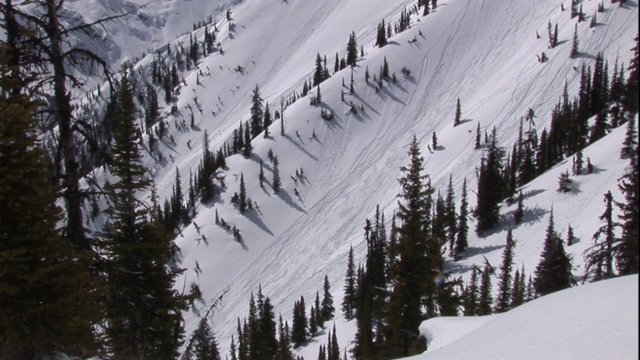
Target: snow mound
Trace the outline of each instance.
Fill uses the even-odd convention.
[[[566,359],[638,359],[638,275],[632,275],[576,287],[540,298],[505,313],[484,317],[454,318],[436,318],[425,321],[420,330],[430,339],[430,349],[423,354],[408,359]]]

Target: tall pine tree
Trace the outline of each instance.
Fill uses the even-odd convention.
[[[147,170],[143,167],[137,137],[132,88],[125,75],[120,84],[119,106],[116,117],[115,142],[110,172],[118,180],[107,188],[112,194],[113,203],[107,211],[109,218],[104,231],[105,250],[109,258],[107,276],[109,290],[107,300],[108,335],[110,350],[116,357],[126,359],[142,358],[171,359],[176,355],[182,339],[182,311],[186,306],[184,299],[172,288],[179,270],[166,267],[172,252],[172,234],[167,232],[156,216],[140,205],[137,193],[148,188],[150,183],[147,177]]]
[[[29,98],[25,90],[29,80],[22,73],[17,61],[16,52],[25,50],[0,41],[0,246],[0,359],[40,359],[55,352],[64,352],[70,355],[86,356],[96,354],[97,343],[95,329],[103,314],[101,307],[97,306],[97,296],[101,295],[100,287],[89,274],[89,257],[83,252],[77,252],[70,241],[64,238],[57,227],[62,218],[62,211],[56,204],[55,194],[57,190],[49,164],[37,139],[35,113],[37,104]]]

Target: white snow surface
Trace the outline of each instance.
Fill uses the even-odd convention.
[[[185,72],[176,118],[160,105],[176,144],[163,141],[160,146],[166,160],[160,163],[147,154],[145,162],[155,178],[161,200],[171,195],[176,167],[181,171],[183,189],[187,188],[189,170],[195,171],[202,156],[203,131],[207,129],[211,148],[216,151],[249,116],[251,92],[257,83],[272,112],[312,75],[316,53],[326,54],[328,67],[332,70],[336,51],[342,58],[351,30],[366,53],[354,70],[355,94],[349,94],[349,69],[342,70],[321,84],[322,107],[309,106],[309,95],[285,109],[285,136],[280,135],[280,120],[271,125],[269,138],[259,137],[252,142],[254,154],[248,160],[238,154],[227,159],[226,188],[212,205],[199,205],[195,223],[183,229],[176,240],[183,256],[179,265],[187,269],[175,286],[180,290],[197,281],[205,299],[185,314],[186,330],[190,333],[211,304],[218,303],[210,319],[223,352],[227,351],[238,318],[247,317],[249,294],[261,289],[284,319],[291,319],[294,302],[302,295],[309,306],[327,274],[337,310],[336,324],[342,350],[350,347],[356,324],[345,321],[339,311],[348,250],[353,246],[357,261],[362,261],[366,252],[363,235],[364,219],[372,216],[378,203],[389,222],[397,204],[399,168],[408,163],[408,144],[415,134],[422,145],[425,167],[435,187],[444,193],[451,173],[458,203],[463,180],[467,178],[470,207],[475,206],[476,169],[483,152],[474,149],[475,129],[479,122],[483,131],[497,130],[499,144],[510,150],[517,137],[520,118],[534,108],[537,131],[549,126],[551,111],[561,95],[566,81],[571,98],[577,94],[582,63],[593,66],[596,53],[602,52],[612,68],[615,60],[628,65],[638,22],[638,2],[630,1],[623,7],[605,2],[606,11],[598,14],[598,26],[589,29],[589,20],[578,25],[580,56],[574,60],[569,57],[575,22],[556,0],[445,0],[427,17],[413,15],[411,29],[393,36],[383,49],[373,47],[378,22],[396,22],[403,6],[413,6],[416,1],[378,0],[333,0],[313,1],[291,0],[236,1],[170,0],[149,3],[143,10],[151,23],[139,17],[107,34],[118,45],[104,49],[115,65],[148,49],[176,40],[188,47],[191,25],[211,14],[215,18],[224,55],[216,52],[199,61],[198,71]],[[569,158],[522,188],[525,198],[525,218],[519,226],[512,223],[513,207],[503,206],[501,225],[484,239],[474,235],[471,222],[470,247],[459,262],[447,261],[446,270],[467,281],[473,264],[499,264],[508,228],[512,226],[516,244],[515,266],[532,274],[543,246],[544,233],[551,207],[559,233],[572,226],[579,241],[566,249],[573,260],[575,276],[584,273],[582,253],[590,246],[604,208],[602,197],[609,189],[617,200],[622,198],[616,183],[629,163],[618,158],[625,128],[619,128],[584,151],[597,170],[591,175],[574,176],[573,191],[563,195],[556,191],[558,175],[572,166]],[[77,0],[69,2],[89,20],[123,11],[143,1]],[[242,216],[229,200],[238,189],[241,173],[245,180],[248,195],[260,206]],[[397,79],[377,91],[374,81],[365,85],[364,72],[377,75],[385,57]],[[272,166],[266,155],[270,149],[278,156],[283,189],[278,195],[271,190]],[[245,239],[240,245],[229,232],[214,223],[215,212],[227,222],[238,227]],[[547,22],[558,23],[560,46],[547,49]],[[174,130],[174,120],[189,122],[188,104],[194,111],[196,130]],[[315,358],[324,335],[298,351],[305,359]],[[150,74],[149,63],[158,55],[148,54],[135,66],[138,73]],[[456,98],[461,97],[463,124],[453,127]],[[224,11],[230,4],[236,29],[230,38]],[[501,316],[482,324],[471,318],[482,330],[508,321]],[[263,189],[258,184],[259,160],[263,159],[267,181]],[[426,149],[435,131],[441,146],[433,153]],[[599,1],[584,1],[584,13],[593,15]],[[335,118],[331,122],[320,118],[320,107],[333,111]],[[432,347],[445,346],[435,326]],[[465,324],[446,326],[459,335],[471,325]],[[540,64],[535,58],[544,50],[550,61]],[[349,110],[350,102],[365,109],[353,115]],[[299,168],[304,170],[303,180],[292,179]],[[405,65],[412,73],[405,77],[399,72]],[[204,33],[201,28],[195,33],[201,42]],[[615,306],[613,310],[626,315],[627,310]],[[243,65],[244,75],[232,70]],[[197,96],[202,112],[194,103]],[[602,339],[593,342],[608,346]]]
[[[426,320],[420,329],[430,341],[428,350],[424,354],[406,358],[414,360],[427,359],[431,360],[450,359],[637,359],[639,355],[638,344],[638,275],[633,275],[589,284],[551,294],[504,313],[481,317],[445,317]]]

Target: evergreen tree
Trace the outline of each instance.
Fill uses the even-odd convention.
[[[479,290],[478,285],[478,268],[474,265],[472,269],[471,277],[468,285],[466,286],[465,291],[463,303],[464,311],[464,316],[470,316],[477,315],[478,307]]]
[[[450,250],[450,254],[455,255],[455,243],[457,231],[457,216],[455,207],[453,183],[452,180],[452,175],[450,175],[448,184],[447,193],[445,201],[445,222],[447,231],[446,233],[447,241]]]
[[[383,64],[381,73],[380,80],[381,82],[383,79],[387,79],[388,80],[390,74],[389,71],[389,66],[386,57],[386,55],[383,60]]]
[[[314,305],[314,310],[315,312],[314,317],[316,318],[316,322],[317,328],[322,329],[324,328],[324,321],[322,317],[322,316],[319,293],[317,291],[316,294]]]
[[[614,254],[613,249],[615,238],[614,230],[620,225],[614,222],[613,217],[613,206],[614,200],[610,191],[604,195],[605,209],[604,213],[599,218],[604,224],[593,234],[594,245],[585,251],[585,275],[593,274],[593,281],[614,277]],[[603,241],[600,240],[604,237]]]
[[[245,332],[241,323],[239,317],[237,320],[237,327],[238,347],[237,354],[238,360],[248,360],[249,358],[248,340],[247,338],[248,328]],[[246,328],[246,320],[244,323]]]
[[[337,338],[335,323],[334,323],[332,332],[330,332],[330,341],[327,343],[330,344],[330,345],[328,353],[328,360],[340,360],[340,349],[339,344]]]
[[[515,241],[512,234],[512,229],[510,228],[507,234],[506,244],[502,254],[502,262],[500,268],[500,273],[498,287],[498,295],[494,310],[497,314],[509,310],[510,300],[512,296],[511,289],[512,283],[511,285],[512,277],[511,272],[513,264]]]
[[[523,199],[524,199],[522,191],[520,191],[518,196],[517,203],[517,207],[514,213],[514,221],[517,226],[518,223],[519,225],[522,220],[524,216],[524,208]]]
[[[564,250],[563,241],[556,232],[553,217],[553,211],[551,211],[542,253],[540,261],[535,270],[534,286],[536,294],[541,296],[570,287],[573,280],[571,272],[571,261]]]
[[[176,174],[174,187],[173,192],[171,199],[171,207],[172,227],[178,227],[182,223],[184,212],[182,185],[181,184],[181,179],[178,166],[176,167]]]
[[[512,289],[511,293],[511,297],[510,308],[514,308],[524,303],[525,291],[524,264],[521,270],[516,270],[514,277]]]
[[[230,346],[230,352],[229,357],[230,355],[230,360],[238,360],[236,344],[235,343],[234,336],[232,335]]]
[[[264,131],[264,137],[267,138],[269,137],[269,126],[272,124],[271,115],[269,108],[269,104],[267,103],[266,102],[264,113],[263,127]]]
[[[637,134],[635,126],[635,121],[632,119],[627,121],[626,133],[625,138],[622,145],[623,145],[620,154],[620,158],[623,159],[628,158],[632,158],[634,154],[634,149],[638,147],[638,141]]]
[[[278,166],[279,162],[277,157],[274,157],[273,162],[273,172],[272,187],[273,191],[277,194],[281,189],[281,184]]]
[[[260,95],[260,90],[257,84],[253,91],[251,104],[251,120],[250,122],[251,126],[250,130],[251,138],[256,138],[263,130],[263,120],[265,116],[262,99]]]
[[[634,155],[631,159],[631,164],[629,169],[619,181],[618,186],[624,196],[624,202],[616,203],[620,210],[619,219],[621,224],[622,230],[619,242],[615,247],[616,266],[620,275],[625,275],[638,273],[640,266],[639,256],[640,222],[640,214],[639,177],[640,173],[639,168],[639,158],[638,154],[640,147],[636,147],[636,151]]]
[[[269,297],[266,297],[261,303],[259,307],[258,328],[259,340],[257,345],[259,357],[263,359],[273,359],[277,356],[278,350],[278,341],[276,337],[276,329],[275,316],[273,310],[273,306]]]
[[[325,71],[322,58],[319,53],[318,53],[316,57],[315,65],[315,69],[313,77],[313,87],[318,86],[319,84],[325,80]]]
[[[423,16],[427,16],[430,12],[429,5],[429,0],[425,0],[423,1],[424,5],[423,12]]]
[[[295,347],[299,347],[307,341],[307,327],[308,327],[304,297],[301,297],[294,305],[293,319],[291,337],[291,341]]]
[[[212,330],[208,324],[206,318],[203,318],[192,336],[188,347],[183,358],[190,360],[219,360],[221,359],[215,337]]]
[[[481,164],[478,180],[477,203],[474,214],[477,219],[476,232],[479,235],[483,235],[498,223],[500,214],[500,203],[503,199],[505,184],[502,176],[503,168],[504,149],[497,145],[496,133],[494,129],[489,147],[485,157]]]
[[[381,47],[379,48],[384,47],[387,43],[386,28],[384,18],[379,25],[377,29],[376,46]]]
[[[330,286],[327,274],[325,276],[323,287],[323,296],[321,309],[322,319],[325,321],[329,321],[334,317],[335,309],[333,303],[333,299],[332,295],[330,291]]]
[[[244,140],[243,142],[242,153],[245,158],[249,158],[251,155],[253,150],[251,141],[252,137],[250,131],[249,122],[245,123],[244,131]],[[238,134],[242,137],[243,134]]]
[[[488,315],[492,313],[492,306],[493,302],[492,291],[491,276],[493,272],[492,266],[485,259],[485,265],[481,272],[481,280],[480,284],[478,304],[477,315]]]
[[[276,356],[276,360],[294,360],[293,355],[290,349],[290,341],[288,332],[288,324],[286,327],[283,325],[282,316],[279,316],[278,329],[278,348]]]
[[[96,329],[102,315],[102,310],[97,301],[102,294],[100,285],[89,274],[90,258],[88,253],[75,251],[73,243],[62,236],[57,227],[62,219],[62,211],[56,204],[55,195],[58,191],[46,157],[37,137],[35,115],[37,103],[30,98],[26,89],[30,82],[19,65],[18,53],[26,50],[18,43],[5,42],[4,37],[0,44],[0,164],[0,266],[0,353],[0,357],[8,359],[39,359],[58,351],[80,356],[95,355],[97,346]]]
[[[637,113],[639,108],[639,101],[640,73],[640,62],[639,58],[640,50],[640,46],[639,35],[636,35],[635,39],[635,45],[632,49],[633,53],[634,53],[628,68],[628,77],[623,98],[625,110],[631,114]]]
[[[358,49],[356,37],[355,32],[351,32],[347,46],[347,52],[346,63],[348,66],[355,67],[358,57]]]
[[[421,349],[421,342],[418,330],[419,325],[424,318],[422,307],[426,303],[427,314],[435,314],[435,274],[442,271],[443,262],[439,243],[430,235],[430,211],[433,191],[427,176],[423,174],[423,161],[416,136],[414,136],[409,149],[410,164],[401,168],[404,175],[399,181],[402,188],[397,215],[401,222],[398,228],[397,261],[396,269],[391,272],[391,281],[393,288],[389,298],[387,325],[388,334],[386,346],[390,356],[406,356]]]
[[[456,105],[456,108],[454,122],[454,126],[456,126],[460,124],[461,122],[461,109],[460,98],[458,97]]]
[[[246,193],[246,189],[243,174],[242,172],[240,178],[239,199],[239,204],[238,202],[240,214],[241,213],[246,212],[248,199]]]
[[[570,58],[574,59],[577,58],[578,54],[578,45],[579,47],[578,39],[577,28],[577,24],[575,24],[574,31],[570,55]]]
[[[342,304],[342,309],[344,317],[348,320],[354,319],[355,313],[356,297],[355,268],[353,252],[353,248],[351,246],[349,251],[347,269],[345,278],[344,293]]]
[[[466,179],[465,177],[463,184],[461,201],[459,214],[458,219],[456,239],[453,258],[457,260],[461,258],[461,253],[467,250],[468,244],[468,211],[467,188]]]
[[[309,323],[309,334],[312,338],[313,337],[317,334],[318,329],[318,325],[316,321],[316,311],[314,306],[312,305],[310,310]]]
[[[119,108],[116,118],[115,144],[113,150],[113,159],[110,169],[117,181],[106,188],[112,192],[113,205],[106,211],[110,218],[105,227],[104,243],[109,260],[107,274],[109,289],[107,300],[108,334],[111,352],[118,358],[142,358],[173,359],[181,343],[182,331],[182,311],[187,306],[184,300],[172,287],[180,270],[167,267],[166,262],[171,256],[173,244],[172,235],[166,231],[157,218],[140,206],[136,194],[149,186],[147,171],[142,164],[135,123],[133,97],[131,86],[126,76],[121,81]]]
[[[571,192],[571,185],[573,181],[571,180],[567,169],[561,173],[559,178],[558,181],[558,187],[557,191],[559,192],[566,193]]]

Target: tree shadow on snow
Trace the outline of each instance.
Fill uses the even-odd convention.
[[[523,217],[520,223],[521,224],[519,224],[515,226],[520,226],[523,224],[531,223],[540,222],[541,220],[549,211],[538,207],[537,206],[533,208],[529,208],[525,206],[524,211]]]
[[[262,230],[272,236],[274,236],[274,235],[268,227],[263,221],[257,212],[253,211],[249,211],[251,212],[246,213],[245,217],[257,226]]]
[[[495,246],[474,247],[470,247],[463,253],[463,257],[467,258],[492,252],[501,249],[505,247],[505,245],[493,245]]]
[[[285,138],[295,145],[297,147],[303,152],[315,161],[317,162],[319,160],[314,155],[310,153],[299,144],[295,141],[287,134],[285,134],[284,137]]]
[[[306,210],[299,206],[295,201],[286,191],[282,190],[276,194],[276,195],[290,206],[299,211],[306,214]]]

